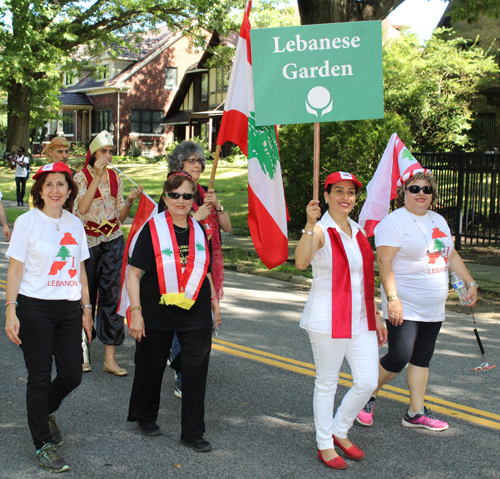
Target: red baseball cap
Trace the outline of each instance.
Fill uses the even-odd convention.
[[[33,179],[35,180],[39,178],[42,174],[47,173],[62,172],[66,172],[70,174],[70,176],[72,176],[70,168],[65,164],[61,162],[56,162],[58,163],[53,163],[47,164],[43,166],[33,175]]]
[[[362,187],[362,183],[356,178],[356,176],[350,173],[338,171],[333,173],[328,176],[325,182],[325,191],[327,186],[331,184],[335,184],[342,181],[352,181],[356,186],[358,190]]]

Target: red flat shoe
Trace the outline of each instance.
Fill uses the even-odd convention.
[[[334,441],[334,445],[339,447],[348,458],[355,460],[362,460],[365,455],[363,451],[362,451],[357,447],[353,444],[350,448],[346,448],[333,436]]]
[[[347,468],[347,464],[344,459],[339,456],[335,457],[335,459],[332,459],[328,461],[325,460],[322,454],[321,450],[318,450],[318,458],[327,466],[334,469],[345,469]]]

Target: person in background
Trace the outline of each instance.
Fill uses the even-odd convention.
[[[455,249],[450,229],[442,216],[428,209],[439,200],[436,182],[430,171],[420,167],[401,177],[398,183],[396,203],[397,209],[385,217],[375,228],[375,240],[381,285],[382,304],[388,330],[388,353],[380,359],[378,384],[376,390],[357,417],[357,421],[364,426],[371,426],[373,422],[373,411],[377,395],[382,386],[397,376],[408,364],[406,378],[410,394],[410,404],[402,419],[402,426],[442,431],[450,426],[437,418],[423,405],[429,377],[429,367],[438,334],[445,319],[445,305],[449,288],[449,270],[456,272],[464,281],[468,289],[469,308],[477,303],[477,284],[472,278],[460,256]]]
[[[83,170],[74,175],[78,188],[78,192],[72,212],[84,222],[90,254],[86,262],[90,298],[97,336],[105,345],[105,359],[103,368],[105,372],[119,376],[128,375],[127,371],[118,365],[115,358],[116,347],[125,341],[124,318],[116,313],[120,295],[122,262],[125,246],[120,226],[126,219],[135,200],[142,192],[142,187],[133,188],[125,201],[123,197],[123,181],[115,171],[106,167],[111,163],[113,146],[112,137],[107,131],[101,131],[91,143]],[[91,367],[89,363],[83,363],[84,372],[90,371]]]
[[[28,423],[35,447],[37,460],[42,467],[52,472],[61,472],[70,468],[56,447],[61,444],[63,439],[54,414],[67,396],[80,384],[82,375],[81,360],[81,334],[82,326],[90,339],[92,324],[87,281],[84,262],[89,256],[85,232],[81,221],[70,213],[77,193],[77,187],[67,166],[61,163],[43,165],[33,177],[35,182],[31,190],[35,208],[18,217],[15,223],[11,243],[5,255],[11,260],[7,276],[6,299],[6,321],[5,330],[9,339],[22,349],[28,374],[26,401]],[[56,376],[51,378],[54,357]]]
[[[6,242],[9,242],[11,237],[11,233],[8,224],[6,215],[5,210],[1,202],[1,200],[3,196],[1,190],[0,192],[0,226],[2,226],[3,230],[3,236]]]
[[[204,226],[212,251],[212,277],[216,290],[218,299],[223,300],[224,267],[221,243],[220,229],[227,233],[231,231],[231,220],[226,210],[217,198],[214,190],[200,185],[198,181],[206,166],[206,162],[202,146],[186,139],[178,145],[167,158],[169,168],[169,172],[182,171],[189,173],[195,182],[196,190],[193,205],[192,217]],[[182,375],[176,371],[176,385],[174,393],[178,397],[182,397]],[[175,334],[172,349],[172,363],[174,360],[180,348]],[[165,208],[163,201],[159,201],[159,212]]]
[[[63,163],[68,165],[70,153],[70,142],[64,137],[57,136],[53,138],[50,142],[45,151],[45,156],[48,163],[64,162]]]
[[[24,155],[25,150],[22,146],[17,149],[17,156],[11,160],[16,165],[15,172],[16,185],[17,201],[17,206],[24,206],[24,200],[27,178],[28,180],[29,169],[29,158]]]
[[[305,269],[312,263],[313,283],[299,326],[308,332],[313,353],[316,372],[313,405],[318,457],[325,465],[334,469],[345,469],[348,463],[334,451],[336,445],[349,459],[360,460],[365,456],[364,452],[350,441],[348,434],[359,410],[370,396],[372,389],[377,382],[378,346],[382,346],[387,338],[387,331],[382,322],[374,300],[374,254],[363,229],[349,218],[362,185],[353,174],[343,172],[335,172],[328,176],[325,183],[324,199],[328,206],[327,211],[322,217],[318,200],[310,201],[306,210],[307,222],[295,252],[295,264],[300,269]],[[340,370],[345,357],[348,362],[353,376],[353,385],[346,394],[334,415],[334,405]]]

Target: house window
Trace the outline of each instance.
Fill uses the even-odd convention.
[[[110,65],[108,64],[100,66],[99,65],[97,72],[97,80],[101,80],[108,79],[110,76]]]
[[[112,110],[94,110],[92,113],[92,133],[99,133],[103,130],[110,131],[110,126],[112,122]]]
[[[163,134],[163,126],[159,124],[163,120],[164,114],[162,110],[131,110],[131,131],[134,133],[142,133]]]
[[[66,72],[65,75],[64,82],[65,86],[73,85],[75,76],[73,72]]]
[[[226,66],[217,67],[216,72],[216,91],[226,91],[227,89],[229,77],[229,66],[224,65]]]
[[[201,84],[200,97],[200,101],[207,101],[208,99],[208,86],[209,82],[208,73],[202,73],[201,76]]]
[[[71,134],[69,135],[74,134],[74,113],[72,112],[63,112],[63,130],[66,135]]]
[[[171,89],[176,87],[177,85],[177,68],[170,67],[166,67],[165,70],[165,88],[167,88]]]

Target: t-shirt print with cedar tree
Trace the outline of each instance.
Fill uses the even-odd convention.
[[[74,246],[78,247],[78,243],[69,232],[63,234],[64,235],[60,242],[60,247],[57,254],[55,259],[50,269],[49,276],[57,276],[60,271],[61,273],[67,264],[68,266],[67,273],[71,279],[75,277],[77,273],[77,269],[75,267],[75,256],[71,253],[70,249],[74,249]]]
[[[446,265],[448,261],[449,247],[445,245],[441,238],[445,238],[448,236],[437,227],[433,227],[432,238],[434,240],[434,244],[432,248],[428,254],[429,259],[428,264],[436,264],[436,260],[442,255]]]

